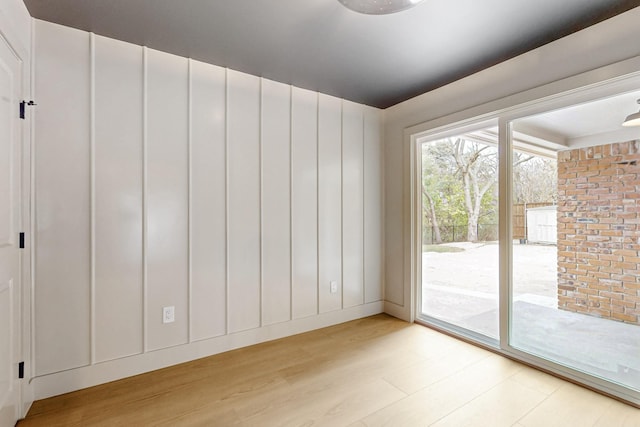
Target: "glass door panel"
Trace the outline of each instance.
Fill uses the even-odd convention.
[[[499,339],[498,294],[499,273],[498,232],[498,175],[497,128],[493,127],[450,137],[422,142],[421,146],[422,166],[422,272],[420,316],[470,331],[493,340]]]
[[[629,112],[640,93],[624,95],[517,120],[512,123],[513,157],[513,228],[510,345],[517,349],[635,390],[640,390],[640,167],[640,144],[621,125],[623,113],[613,127],[602,113],[611,110],[611,105],[624,102],[628,97]]]

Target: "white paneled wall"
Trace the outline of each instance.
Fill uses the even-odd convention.
[[[92,284],[91,180],[91,47],[89,34],[61,27],[43,26],[38,41],[37,65],[40,71],[34,77],[40,110],[36,117],[34,162],[35,161],[35,190],[37,217],[35,227],[35,273],[36,287],[34,300],[35,332],[35,354],[36,374],[40,375],[91,364]]]
[[[190,278],[191,282],[190,305],[191,339],[198,340],[226,334],[226,169],[226,73],[224,69],[192,60],[190,66],[190,209]]]
[[[93,193],[94,271],[94,334],[101,339],[94,342],[94,361],[103,361],[143,352],[143,214],[142,210],[143,180],[143,78],[141,71],[144,60],[135,46],[101,37],[95,37],[93,49],[94,91],[93,114],[94,131],[93,146]],[[117,86],[112,85],[114,81],[120,82]],[[113,227],[114,222],[120,226]]]
[[[291,179],[291,87],[264,79],[262,85],[261,123],[262,135],[261,155],[262,213],[262,322],[267,325],[291,320]]]
[[[235,332],[260,327],[260,309],[261,266],[260,249],[261,232],[260,191],[260,78],[230,70],[227,73],[227,108],[228,120],[227,139],[228,189],[227,193],[228,225],[228,288],[229,292],[228,317],[228,332]]]
[[[364,154],[363,158],[364,176],[364,259],[364,302],[367,303],[381,300],[383,296],[383,289],[381,285],[383,272],[381,268],[372,268],[382,259],[383,247],[382,235],[380,231],[380,225],[382,221],[383,202],[380,179],[383,175],[382,168],[383,163],[381,157],[383,148],[381,135],[383,131],[379,110],[367,109],[364,113]]]
[[[343,271],[343,307],[349,307],[364,304],[364,226],[363,222],[364,214],[364,125],[363,110],[358,105],[351,102],[344,102],[342,120],[342,225]]]
[[[342,122],[341,100],[321,94],[318,101],[318,228],[319,302],[320,312],[327,312],[342,309],[342,166],[342,136],[341,132]],[[335,293],[330,293],[330,284],[333,280],[337,283]]]
[[[187,311],[188,307],[188,227],[188,120],[188,61],[183,58],[151,50],[144,50],[144,123],[145,129],[143,141],[145,156],[144,200],[146,221],[145,228],[145,301],[144,305],[145,335],[145,349],[154,350],[186,343],[188,339]],[[175,323],[163,324],[161,307],[175,306]],[[117,162],[111,166],[117,168]],[[119,226],[116,221],[112,226]]]
[[[36,375],[60,373],[43,379],[54,385],[80,371],[78,383],[60,387],[64,390],[149,369],[149,355],[158,354],[156,366],[221,350],[381,311],[381,115],[379,110],[268,80],[36,20],[35,97],[39,106],[35,125],[36,265],[35,304]],[[175,306],[175,323],[162,323],[162,307]],[[330,282],[336,281],[336,293],[330,293]],[[110,366],[108,374],[92,374]]]
[[[317,314],[318,286],[317,244],[318,240],[317,197],[318,176],[317,169],[317,93],[293,87],[292,91],[291,110],[292,123],[291,146],[292,176],[291,212],[292,230],[292,304],[293,318],[301,318]]]

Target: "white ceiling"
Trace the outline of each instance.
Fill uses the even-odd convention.
[[[384,108],[456,80],[569,34],[639,5],[637,0],[426,0],[411,9],[390,15],[379,16],[358,14],[345,8],[336,0],[24,0],[34,17],[237,70],[370,105]]]
[[[621,124],[628,115],[637,112],[640,108],[636,101],[640,98],[640,90],[622,94],[566,108],[517,120],[514,126],[515,130],[531,135],[538,136],[568,148],[581,147],[636,139],[640,139],[640,127],[634,127],[624,128]]]
[[[513,122],[513,145],[516,150],[544,157],[555,158],[558,151],[635,140],[640,140],[640,126],[623,128],[622,123],[629,114],[636,113],[640,108],[636,101],[640,98],[640,88],[636,91],[623,93],[544,113],[518,119]],[[466,139],[497,146],[499,138],[498,125],[463,133]],[[431,142],[434,137],[425,137],[420,142]],[[438,135],[437,140],[447,136],[443,135]],[[461,130],[452,130],[451,135]]]

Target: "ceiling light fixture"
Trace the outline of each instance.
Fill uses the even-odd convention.
[[[423,1],[424,0],[337,0],[346,7],[356,12],[367,14],[379,15],[396,13],[414,6]]]
[[[630,115],[626,117],[625,121],[622,124],[622,126],[640,126],[640,111],[638,112]],[[636,103],[640,104],[640,99],[638,99]]]

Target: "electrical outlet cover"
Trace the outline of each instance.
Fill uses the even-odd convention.
[[[167,307],[163,307],[163,313],[162,322],[166,324],[167,323],[171,323],[175,321],[175,306],[169,306]]]
[[[334,294],[337,293],[338,290],[337,281],[331,281],[330,284],[330,293]]]

